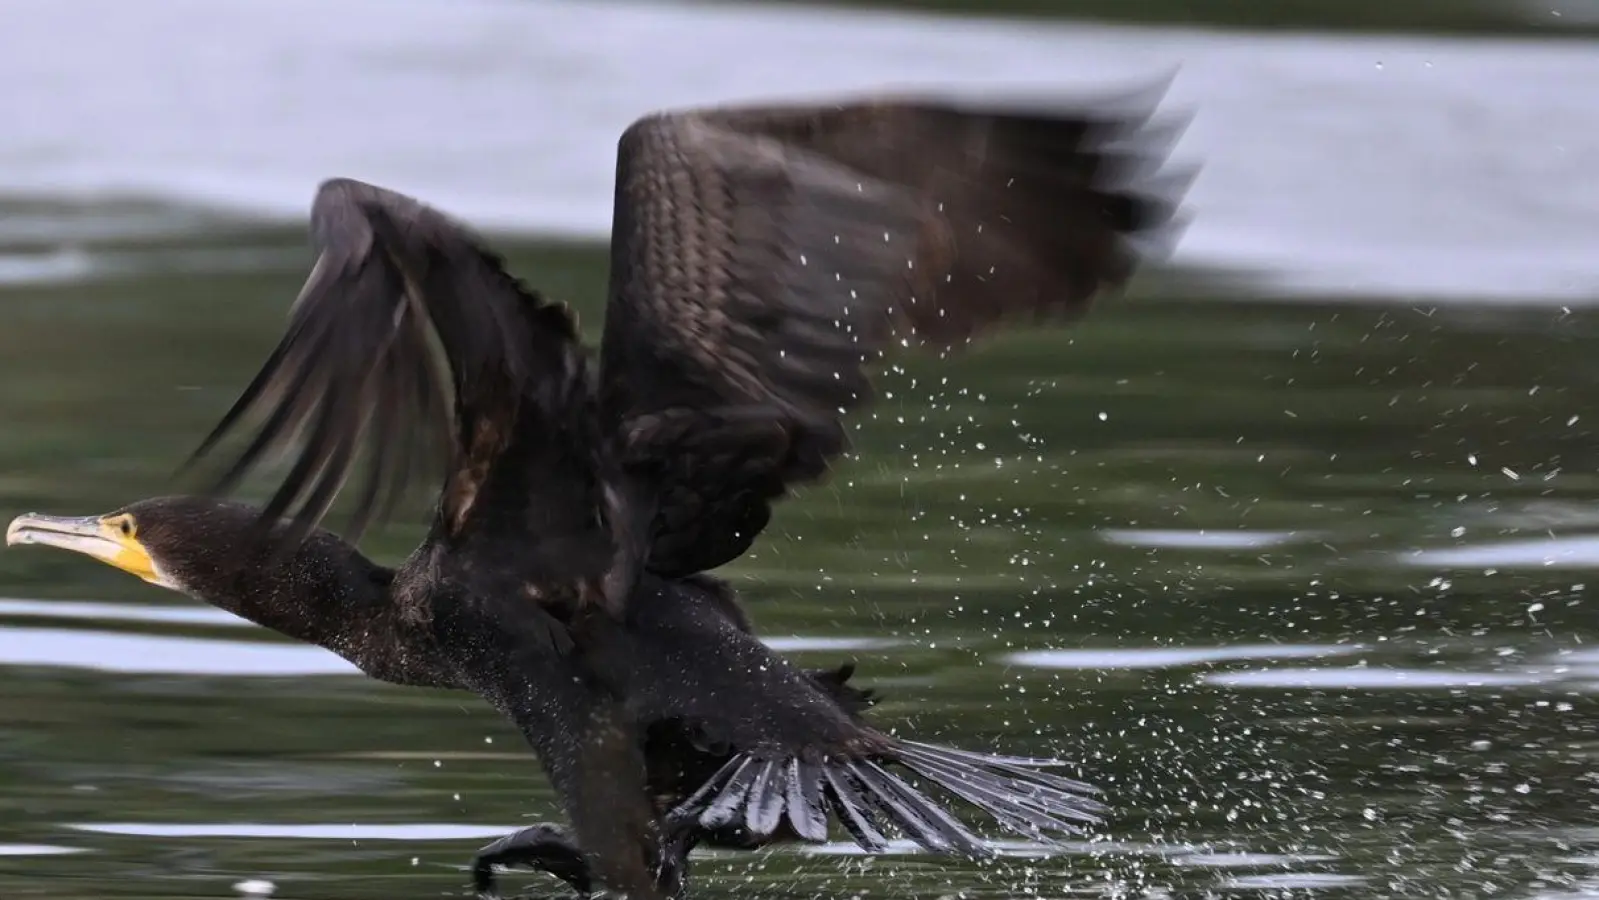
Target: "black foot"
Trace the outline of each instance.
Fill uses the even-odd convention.
[[[500,838],[482,848],[474,858],[472,868],[474,888],[480,900],[501,900],[495,882],[494,867],[526,867],[544,871],[561,879],[580,895],[587,897],[594,892],[591,872],[581,850],[562,827],[542,822]],[[680,897],[688,875],[688,854],[702,837],[692,824],[668,828],[660,846],[655,867],[657,885],[664,896]]]
[[[689,872],[689,854],[704,836],[695,823],[676,823],[669,821],[664,824],[655,864],[655,874],[657,887],[664,896],[674,898],[682,896]]]
[[[561,879],[584,897],[593,893],[590,872],[582,852],[561,827],[551,824],[538,824],[518,831],[494,841],[481,849],[474,858],[472,866],[474,889],[481,900],[499,900],[493,871],[495,866],[512,867],[523,866],[544,871]]]

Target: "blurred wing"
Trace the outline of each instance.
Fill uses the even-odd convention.
[[[841,416],[870,399],[867,363],[894,343],[957,346],[1008,319],[1079,313],[1100,290],[1121,285],[1172,222],[1182,182],[1159,175],[1176,132],[1149,128],[1155,103],[1102,101],[1067,110],[1005,109],[906,99],[810,107],[709,109],[648,117],[632,125],[620,139],[609,307],[602,350],[603,406],[628,477],[611,513],[652,570],[670,574],[714,567],[742,554],[770,517],[769,503],[797,483],[817,479],[847,444]]]
[[[320,522],[350,474],[360,449],[368,449],[368,463],[346,537],[353,542],[372,520],[388,515],[419,460],[442,450],[452,463],[440,511],[447,528],[457,528],[470,510],[491,462],[506,448],[527,392],[552,402],[583,367],[574,322],[564,306],[545,301],[504,272],[502,264],[463,226],[412,198],[354,180],[334,179],[320,186],[311,211],[311,235],[318,258],[291,312],[288,330],[262,369],[193,456],[205,455],[255,407],[265,413],[260,428],[220,478],[218,490],[232,487],[269,452],[298,442],[300,452],[262,514],[265,523],[293,513],[285,540],[295,542]]]

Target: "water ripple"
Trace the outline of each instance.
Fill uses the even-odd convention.
[[[0,626],[0,665],[61,667],[130,674],[269,677],[361,674],[355,666],[327,650],[305,644],[238,641],[205,638],[128,634],[83,630]]]
[[[1543,671],[1531,670],[1492,672],[1457,671],[1390,667],[1348,667],[1344,668],[1312,668],[1268,669],[1208,674],[1202,678],[1206,682],[1217,686],[1252,688],[1302,688],[1368,690],[1459,689],[1509,687],[1540,685],[1559,680],[1562,673],[1558,670]]]
[[[1201,549],[1234,550],[1260,549],[1280,545],[1304,538],[1304,534],[1292,531],[1200,530],[1196,531],[1151,529],[1103,529],[1097,533],[1105,541],[1126,546],[1169,549]]]
[[[497,838],[515,830],[517,825],[479,825],[440,823],[356,824],[308,823],[301,824],[229,823],[153,823],[123,822],[119,823],[77,823],[64,826],[75,830],[114,835],[172,838],[242,838],[397,841],[478,840]]]
[[[37,844],[12,844],[0,843],[0,856],[43,856],[75,854],[89,852],[84,848]]]
[[[109,621],[255,627],[249,621],[215,607],[198,605],[190,606],[164,606],[85,601],[47,600],[7,597],[0,597],[0,616],[36,617]]]
[[[1587,569],[1599,566],[1599,536],[1588,535],[1560,538],[1545,538],[1497,542],[1443,549],[1421,550],[1399,554],[1397,558],[1404,564],[1417,567],[1480,568],[1560,568]]]
[[[1200,665],[1207,663],[1276,658],[1289,659],[1319,658],[1360,653],[1366,648],[1362,645],[1294,645],[1263,644],[1208,647],[1101,648],[1032,650],[1013,653],[1001,657],[1005,662],[1014,665],[1051,669],[1137,669]]]
[[[1232,889],[1253,889],[1273,891],[1320,889],[1360,886],[1369,880],[1363,876],[1328,873],[1279,873],[1232,877],[1223,882],[1222,887]]]
[[[331,652],[304,643],[255,641],[88,630],[0,625],[0,665],[65,667],[134,674],[170,674],[224,676],[265,676],[360,675],[358,668]],[[0,597],[0,616],[76,619],[106,623],[115,622],[257,627],[253,623],[211,606],[159,606],[80,601],[55,601]],[[839,652],[881,649],[904,643],[896,639],[841,636],[781,635],[762,637],[762,641],[778,652]]]

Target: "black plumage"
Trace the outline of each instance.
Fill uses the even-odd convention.
[[[1100,810],[1089,786],[1043,771],[1047,763],[896,740],[870,726],[847,676],[800,672],[758,641],[728,587],[703,574],[745,552],[789,490],[819,480],[848,445],[844,417],[871,400],[868,364],[896,346],[956,347],[1007,321],[1079,314],[1098,293],[1116,288],[1173,233],[1180,180],[1162,173],[1172,134],[1153,127],[1151,94],[1057,109],[904,98],[850,100],[826,105],[705,109],[645,116],[619,139],[609,297],[598,358],[582,345],[574,315],[507,273],[500,259],[465,226],[412,198],[346,178],[322,184],[310,214],[316,261],[278,347],[196,454],[210,453],[254,416],[257,429],[216,483],[226,490],[274,451],[300,448],[264,509],[199,497],[151,499],[91,520],[19,517],[14,539],[69,546],[348,657],[376,678],[477,691],[517,724],[533,745],[573,821],[574,837],[544,827],[487,847],[487,861],[539,863],[571,880],[649,897],[676,890],[687,848],[702,839],[746,847],[782,837],[823,840],[831,817],[865,848],[880,849],[892,829],[937,852],[984,853],[978,835],[889,768],[911,771],[1025,835],[1069,833]],[[446,473],[426,540],[396,569],[375,566],[352,545],[432,460]],[[320,524],[349,479],[357,478],[352,520],[341,539]]]

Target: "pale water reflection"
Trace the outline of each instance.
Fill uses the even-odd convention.
[[[1276,645],[1239,645],[1220,647],[1098,648],[1038,650],[1008,654],[1001,659],[1008,664],[1048,669],[1126,669],[1159,668],[1245,660],[1284,659],[1311,659],[1356,654],[1368,648],[1359,644],[1343,646]]]
[[[0,666],[43,666],[79,668],[105,672],[243,677],[339,676],[362,675],[357,668],[332,652],[308,645],[283,641],[263,633],[270,640],[243,640],[94,630],[35,627],[0,624]],[[110,603],[0,598],[0,616],[74,619],[110,623],[174,624],[258,628],[253,623],[212,607],[165,607]],[[886,649],[905,642],[898,639],[838,636],[764,635],[763,641],[783,652],[842,652]]]
[[[293,838],[319,840],[380,841],[489,840],[502,836],[519,826],[514,822],[491,825],[474,825],[458,823],[333,824],[328,823],[274,824],[238,822],[170,824],[99,822],[70,824],[73,830],[103,834],[169,838],[261,838],[272,839]]]
[[[1397,558],[1407,565],[1436,569],[1489,568],[1555,568],[1587,570],[1599,567],[1599,536],[1583,535],[1488,543],[1451,548],[1413,551],[1401,554]]]
[[[218,608],[202,604],[156,606],[125,602],[109,602],[32,599],[0,596],[0,617],[37,617],[112,622],[181,624],[255,627],[253,623]]]
[[[87,630],[0,626],[0,665],[80,668],[109,673],[247,677],[286,677],[360,674],[358,669],[335,654],[308,645],[103,632]]]
[[[1184,264],[1261,273],[1271,291],[1491,299],[1506,293],[1584,303],[1596,296],[1599,187],[1589,164],[1599,146],[1588,86],[1599,81],[1593,42],[1243,34],[857,12],[782,4],[464,0],[280,0],[273,2],[54,0],[9,17],[0,34],[0,83],[23,86],[0,95],[0,193],[65,200],[140,197],[195,203],[300,222],[316,182],[338,173],[413,191],[482,225],[532,234],[593,237],[609,231],[614,142],[629,120],[653,108],[741,98],[918,87],[1072,90],[1178,71],[1172,100],[1198,111],[1182,149],[1206,165],[1193,193],[1196,218],[1177,255]],[[134,233],[171,226],[124,214],[114,226]],[[78,242],[54,222],[28,232]],[[83,216],[84,233],[105,233],[108,224]],[[189,216],[190,234],[212,227],[203,217]]]
[[[1339,668],[1312,668],[1215,673],[1204,676],[1206,682],[1214,685],[1237,688],[1379,690],[1390,690],[1502,688],[1553,684],[1564,680],[1565,672],[1552,669],[1496,672],[1469,672],[1358,666]]]
[[[1132,547],[1235,550],[1275,547],[1298,540],[1307,540],[1316,536],[1312,533],[1293,532],[1261,532],[1244,530],[1228,531],[1185,531],[1170,529],[1104,529],[1098,533],[1105,541]]]
[[[83,848],[35,844],[16,844],[0,843],[0,856],[47,856],[68,855],[77,853],[86,852]]]

